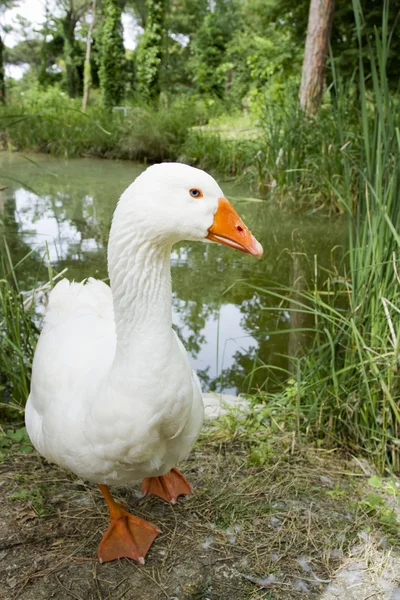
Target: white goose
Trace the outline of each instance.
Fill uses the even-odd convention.
[[[181,240],[203,241],[209,239],[262,258],[262,248],[243,223],[213,178],[203,171],[178,163],[152,165],[123,193],[114,213],[108,248],[108,263],[111,287],[93,278],[86,283],[71,283],[64,279],[52,291],[43,327],[34,356],[31,391],[26,408],[26,426],[33,445],[45,458],[89,481],[99,485],[110,511],[110,525],[99,546],[98,555],[101,562],[127,556],[141,563],[159,530],[152,524],[128,513],[110,495],[108,485],[143,480],[142,490],[174,503],[179,495],[191,493],[190,486],[182,474],[173,467],[188,456],[202,426],[203,406],[201,389],[184,347],[172,329],[170,254],[172,245]]]

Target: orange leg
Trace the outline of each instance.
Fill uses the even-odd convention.
[[[155,538],[161,532],[157,527],[143,519],[133,516],[112,498],[108,486],[99,484],[99,487],[109,508],[111,524],[103,536],[98,549],[98,557],[100,562],[106,562],[125,557],[135,560],[141,564],[144,564],[144,559]]]
[[[143,495],[152,494],[158,496],[167,502],[175,504],[178,496],[183,495],[190,494],[192,490],[191,486],[181,472],[177,469],[173,468],[165,476],[147,478],[143,480],[141,488]]]

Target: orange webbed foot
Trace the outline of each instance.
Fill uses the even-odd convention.
[[[186,495],[192,493],[192,488],[182,473],[177,469],[173,467],[167,474],[163,476],[147,478],[143,480],[141,488],[143,494],[147,495],[150,494],[155,495],[170,503],[175,504],[179,495]]]
[[[98,549],[98,557],[101,563],[118,559],[123,557],[130,558],[142,564],[147,553],[154,540],[160,532],[158,528],[144,519],[134,516],[124,510],[124,514],[119,518],[111,521],[110,525],[102,539]]]
[[[101,541],[98,550],[98,558],[101,563],[110,561],[125,557],[135,560],[141,564],[144,564],[144,559],[150,547],[160,531],[155,525],[139,517],[134,516],[128,512],[117,502],[113,499],[107,485],[98,485],[107,503],[110,513],[110,524]]]

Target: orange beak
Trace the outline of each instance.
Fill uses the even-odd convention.
[[[229,201],[225,197],[218,200],[218,207],[214,217],[214,224],[209,228],[207,237],[205,238],[236,249],[255,256],[260,260],[263,254],[263,249],[261,245],[251,233],[239,216]]]

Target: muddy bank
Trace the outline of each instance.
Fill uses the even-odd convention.
[[[343,585],[354,593],[367,589],[373,598],[394,600],[400,574],[397,550],[396,490],[378,478],[373,478],[364,463],[346,460],[335,453],[298,445],[290,435],[259,443],[253,438],[233,436],[209,427],[182,469],[195,489],[193,495],[181,499],[176,506],[167,505],[157,498],[141,498],[138,487],[114,490],[116,497],[125,503],[130,511],[156,524],[163,531],[150,550],[144,568],[126,559],[101,565],[96,560],[96,548],[107,525],[106,507],[97,489],[49,465],[35,453],[21,452],[18,444],[11,445],[0,467],[0,598],[7,600],[75,599],[82,600],[160,600],[165,598],[184,600],[225,600],[315,598],[330,600],[337,598],[360,599],[369,595],[344,595]],[[369,557],[380,557],[380,564],[372,565]]]

